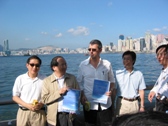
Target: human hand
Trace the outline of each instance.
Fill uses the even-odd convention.
[[[154,96],[155,96],[155,92],[151,91],[148,96],[148,99],[151,103]]]
[[[140,107],[139,112],[144,112],[145,110],[145,108],[144,107]]]
[[[106,96],[111,96],[112,95],[112,91],[108,91],[107,93],[106,91]]]
[[[69,89],[65,86],[62,88],[61,88],[59,92],[61,96],[62,95],[65,94],[68,90]]]
[[[31,111],[35,111],[34,105],[30,103],[26,105],[26,109],[27,108]]]
[[[34,106],[35,111],[36,110],[40,110],[43,106],[43,103],[39,103],[35,105]]]
[[[87,100],[88,99],[84,96],[86,95],[82,95],[80,100],[82,105],[84,105]]]

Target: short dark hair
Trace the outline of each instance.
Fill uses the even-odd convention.
[[[54,71],[52,67],[54,66],[58,66],[59,62],[58,64],[57,59],[60,58],[65,59],[61,56],[56,56],[51,60],[50,67],[52,71]]]
[[[130,55],[131,56],[133,61],[134,61],[133,66],[135,64],[136,58],[136,53],[133,51],[127,50],[129,51],[125,51],[122,56],[123,59],[125,55]]]
[[[141,112],[134,114],[129,114],[123,115],[119,117],[117,117],[114,121],[112,125],[117,126],[168,126],[168,114],[162,112],[154,111],[144,111],[146,112]]]
[[[40,65],[42,64],[42,60],[36,55],[34,55],[30,56],[27,60],[28,65],[30,61],[32,59],[37,59]]]
[[[160,48],[165,48],[165,52],[168,52],[168,44],[162,44],[164,45],[160,45],[156,50],[156,54]]]
[[[91,41],[90,42],[91,45],[96,44],[97,44],[99,49],[102,49],[102,44],[100,40],[95,39]]]

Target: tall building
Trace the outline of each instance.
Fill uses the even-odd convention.
[[[133,50],[134,48],[134,44],[132,38],[130,40],[130,50]]]
[[[151,34],[150,33],[146,33],[145,38],[146,50],[149,51],[152,49]]]
[[[4,56],[10,56],[11,52],[9,49],[9,44],[8,40],[4,40],[4,46],[3,50],[4,52]]]
[[[125,44],[125,49],[128,50],[130,49],[130,39],[127,37],[125,41],[126,45]]]
[[[158,34],[156,38],[158,40],[155,40],[159,43],[163,42],[164,38],[165,38],[164,34]]]
[[[144,47],[146,47],[145,42],[145,38],[141,37],[140,40],[140,51],[143,51]]]
[[[122,51],[122,44],[123,46],[122,41],[120,38],[118,41],[118,50],[119,52]]]
[[[119,39],[124,40],[124,35],[119,35]]]

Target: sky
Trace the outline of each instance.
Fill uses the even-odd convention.
[[[90,41],[94,39],[99,39],[103,45],[109,45],[112,41],[116,46],[120,34],[123,34],[125,38],[127,37],[131,37],[134,39],[141,37],[144,37],[146,32],[150,32],[150,33],[155,35],[159,34],[163,34],[168,35],[168,0],[0,0],[0,45],[4,46],[3,45],[5,39],[9,40],[9,49],[30,48],[35,48],[43,46],[51,45],[56,47],[73,49],[80,48],[88,47]]]

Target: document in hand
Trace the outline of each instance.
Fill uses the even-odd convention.
[[[110,82],[108,81],[101,80],[95,79],[94,82],[92,96],[93,102],[102,103],[103,104],[107,104],[108,96],[107,97],[105,93],[109,91],[110,86]]]
[[[64,112],[77,113],[79,113],[80,101],[80,97],[81,91],[76,89],[69,89],[65,96],[63,96],[63,104],[62,108]]]

